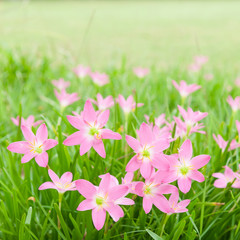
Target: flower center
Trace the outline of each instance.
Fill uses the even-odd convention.
[[[97,197],[96,199],[96,203],[98,206],[102,206],[104,202],[104,199],[100,197]]]
[[[142,156],[148,158],[150,157],[150,152],[148,150],[144,149],[142,153]]]
[[[91,128],[90,129],[89,134],[93,136],[96,134],[97,136],[99,134],[99,130],[97,128],[93,127]]]
[[[148,185],[147,184],[144,188],[144,194],[146,195],[150,195],[151,193],[151,187]]]
[[[34,152],[37,152],[35,153],[41,154],[42,152],[42,151],[41,147],[34,147]]]
[[[186,175],[189,171],[189,168],[186,166],[182,166],[180,169],[180,171],[182,175]]]

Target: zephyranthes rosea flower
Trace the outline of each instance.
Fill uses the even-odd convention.
[[[87,67],[82,65],[78,65],[77,67],[73,69],[73,71],[79,78],[83,78],[90,74],[91,72],[91,71],[90,67]]]
[[[133,69],[133,71],[138,78],[143,78],[147,75],[149,74],[149,70],[150,69],[146,68],[137,67]]]
[[[77,93],[68,94],[65,90],[64,88],[60,93],[58,91],[54,90],[54,92],[59,102],[61,107],[64,108],[69,105],[70,105],[75,102],[79,100],[80,99],[77,94]]]
[[[47,128],[45,124],[42,124],[38,129],[35,136],[31,130],[27,127],[23,125],[21,126],[22,132],[26,140],[27,141],[22,141],[11,143],[7,148],[9,151],[17,153],[24,154],[24,155],[21,160],[22,163],[25,163],[29,161],[34,157],[38,165],[42,167],[46,167],[48,163],[48,155],[46,151],[56,146],[58,143],[56,140],[52,139],[48,139],[48,132]]]
[[[108,172],[107,174],[103,175],[99,187],[95,186],[87,180],[81,179],[76,181],[76,187],[80,194],[87,198],[79,204],[77,210],[80,211],[92,210],[92,217],[93,223],[96,229],[99,230],[103,227],[106,217],[106,213],[107,211],[116,223],[120,218],[124,216],[122,208],[118,205],[123,203],[117,201],[127,195],[128,191],[128,185],[112,185],[111,176]],[[129,204],[124,203],[126,205],[134,204],[134,202],[130,200]]]
[[[186,212],[189,210],[186,207],[189,205],[190,201],[189,199],[186,199],[182,201],[178,202],[179,198],[179,193],[178,191],[174,191],[171,195],[168,202],[169,202],[170,211],[166,213],[170,214],[175,213],[181,213]]]
[[[209,161],[211,157],[208,155],[199,155],[192,158],[192,145],[191,141],[188,139],[184,141],[184,142],[180,148],[178,154],[174,154],[169,156],[165,155],[165,156],[168,160],[170,167],[167,174],[166,173],[166,177],[165,181],[168,182],[172,182],[176,180],[178,180],[178,185],[180,190],[184,193],[190,192],[189,191],[191,187],[191,181],[194,180],[199,182],[203,182],[205,178],[204,177],[202,173],[197,170],[199,169],[206,165]]]
[[[96,105],[100,111],[103,111],[110,108],[114,105],[114,101],[112,96],[108,96],[105,98],[103,98],[101,94],[98,93],[97,96],[97,100],[95,101],[94,99],[90,99],[90,101]]]
[[[42,123],[43,121],[41,120],[34,122],[34,117],[35,116],[31,115],[26,119],[25,120],[22,116],[21,121],[21,125],[23,125],[31,129],[33,127],[35,127]],[[21,117],[17,116],[16,119],[12,117],[11,119],[13,123],[17,126],[19,126],[20,122],[20,118]]]
[[[236,172],[233,172],[233,170],[227,166],[224,166],[225,170],[224,174],[222,173],[213,173],[212,176],[219,179],[215,180],[214,185],[217,188],[226,188],[228,183],[233,183],[232,186],[234,188],[240,188],[240,174]]]
[[[177,137],[179,136],[181,137],[188,136],[193,133],[196,132],[200,133],[205,134],[205,131],[199,130],[201,129],[205,126],[201,123],[198,123],[198,120],[199,121],[206,117],[209,114],[206,112],[202,112],[198,111],[194,112],[189,106],[187,111],[180,106],[178,106],[179,111],[182,116],[184,120],[184,122],[179,118],[178,117],[174,117],[174,119],[177,125],[176,135]]]
[[[71,172],[65,172],[61,177],[61,178],[58,177],[55,172],[50,169],[49,168],[48,172],[50,179],[51,177],[52,182],[46,182],[42,184],[39,188],[39,190],[52,189],[56,189],[59,193],[63,193],[67,191],[73,191],[77,190],[75,185],[75,181],[72,182],[72,180],[73,176]]]
[[[213,137],[216,142],[222,151],[223,152],[224,152],[228,144],[228,141],[225,141],[221,135],[219,133],[217,136],[214,134],[213,133]],[[237,140],[233,139],[231,142],[229,147],[228,150],[229,151],[233,150],[239,147],[240,147],[240,144],[235,141]]]
[[[168,201],[165,196],[162,195],[165,194],[169,194],[179,190],[174,186],[169,184],[163,183],[163,180],[161,172],[157,172],[153,171],[149,179],[146,179],[145,182],[138,182],[135,187],[135,191],[137,195],[143,197],[143,208],[146,214],[149,213],[152,208],[153,203],[157,208],[163,212],[168,213],[171,209],[169,205]]]
[[[88,99],[85,104],[83,112],[78,117],[74,116],[66,116],[71,125],[79,130],[68,137],[62,144],[69,146],[76,145],[80,145],[80,155],[82,155],[89,151],[93,147],[98,154],[105,159],[106,155],[104,145],[102,139],[112,139],[119,140],[122,138],[120,134],[114,132],[108,129],[103,128],[106,124],[108,120],[109,116],[109,110],[104,111],[98,114],[96,112],[91,103]]]
[[[145,179],[149,178],[154,168],[165,170],[169,169],[168,168],[168,164],[162,152],[170,146],[168,139],[162,138],[157,138],[153,131],[151,127],[145,123],[142,123],[138,132],[139,140],[136,139],[126,134],[126,140],[129,146],[133,149],[136,154],[129,162],[126,167],[126,172],[131,172],[135,171],[140,168],[140,172]]]
[[[129,114],[130,112],[135,110],[137,108],[135,107],[140,107],[144,105],[145,104],[141,103],[136,104],[132,95],[130,95],[127,99],[126,101],[125,99],[120,93],[118,97],[116,100],[124,112],[125,114]]]
[[[90,76],[95,84],[101,87],[101,86],[105,86],[104,85],[109,83],[109,79],[108,75],[104,73],[95,72],[93,73],[94,72],[90,73]]]
[[[70,86],[70,82],[69,81],[65,81],[63,80],[65,79],[61,78],[58,80],[53,80],[52,83],[57,89],[61,91],[61,90],[65,90],[66,88]]]
[[[240,109],[240,96],[238,96],[234,99],[230,96],[228,96],[227,101],[228,103],[231,107],[233,111],[234,112],[235,112]]]
[[[201,88],[202,87],[196,84],[192,84],[188,85],[187,84],[186,82],[182,80],[182,82],[181,80],[179,85],[176,81],[172,80],[172,83],[174,86],[179,92],[182,98],[185,98],[190,94]]]

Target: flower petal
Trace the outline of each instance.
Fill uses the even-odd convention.
[[[186,160],[190,160],[192,156],[192,144],[190,140],[188,138],[187,141],[186,139],[182,145],[181,145],[179,153],[180,159]]]
[[[102,175],[102,177],[101,181],[99,185],[99,190],[103,191],[103,192],[107,193],[110,186],[111,180],[111,176],[108,172],[107,174]]]
[[[150,162],[144,162],[141,164],[140,171],[142,176],[146,179],[148,179],[150,176],[152,172],[153,167],[152,166]]]
[[[74,175],[70,172],[66,172],[61,176],[60,181],[62,184],[66,184],[71,183],[73,176]]]
[[[31,130],[27,127],[23,125],[21,127],[22,132],[24,136],[27,141],[33,143],[35,139],[35,136]]]
[[[153,200],[153,204],[161,211],[165,213],[167,213],[171,212],[171,211],[168,200],[163,196],[162,195],[159,195],[155,196]]]
[[[102,229],[103,225],[104,225],[106,216],[106,212],[105,210],[100,208],[101,209],[96,208],[92,210],[92,217],[93,223],[96,229],[98,230]]]
[[[99,141],[94,141],[93,146],[93,147],[98,154],[103,158],[107,157],[106,156],[106,154],[103,142],[102,140],[97,140]]]
[[[81,131],[78,131],[74,133],[67,137],[68,138],[64,140],[63,143],[63,144],[67,146],[80,145],[85,139],[84,133],[83,135]]]
[[[92,200],[86,199],[82,201],[79,205],[77,209],[79,211],[84,211],[92,209],[95,207]]]
[[[75,128],[79,130],[81,130],[85,124],[84,123],[79,117],[68,115],[67,118],[70,124]]]
[[[191,187],[191,179],[187,177],[183,177],[178,179],[178,184],[180,191],[182,191],[184,193],[190,192],[189,191]]]
[[[122,205],[134,205],[135,203],[133,200],[128,198],[123,197],[118,199],[115,201],[115,204]]]
[[[58,144],[58,141],[57,141],[53,139],[48,139],[44,141],[43,145],[44,151],[46,151],[54,147]]]
[[[84,121],[89,122],[87,123],[91,123],[95,122],[96,118],[97,118],[96,113],[94,109],[90,100],[87,100],[84,106],[83,117]]]
[[[43,124],[41,124],[36,133],[36,138],[38,142],[39,143],[43,143],[46,139],[47,141],[48,135],[48,131],[46,126],[44,122]]]
[[[118,133],[112,131],[108,129],[102,129],[101,131],[102,139],[113,139],[118,140],[122,139],[122,136]]]
[[[143,197],[143,208],[146,214],[147,214],[151,211],[152,207],[152,199],[147,197]]]
[[[97,119],[97,123],[100,124],[101,127],[105,126],[109,118],[110,111],[108,110],[106,110],[102,112],[98,115]]]
[[[57,188],[54,183],[50,182],[46,182],[44,183],[40,186],[38,190],[52,189],[56,189],[57,191]]]
[[[142,162],[138,161],[137,156],[136,154],[128,163],[126,167],[126,171],[129,172],[133,172],[140,168],[141,164],[141,163]]]
[[[80,155],[82,156],[83,155],[90,150],[93,144],[91,140],[87,139],[86,139],[81,143],[80,148]]]
[[[125,196],[128,192],[129,189],[128,186],[124,185],[120,185],[113,187],[109,190],[108,195],[108,196],[110,200],[114,201]]]
[[[226,188],[227,184],[227,182],[223,179],[218,179],[214,182],[214,186],[217,188]]]
[[[119,219],[120,218],[124,216],[124,213],[121,207],[117,205],[112,204],[108,204],[110,205],[106,208],[107,213],[108,212],[115,222],[117,222]]]
[[[50,177],[53,182],[53,183],[57,183],[61,181],[60,180],[58,176],[53,170],[49,169],[48,172],[49,177]]]
[[[126,140],[129,146],[137,153],[141,147],[141,146],[138,140],[132,137],[133,136],[126,135]]]
[[[193,180],[200,182],[203,182],[205,179],[202,173],[196,170],[192,170],[191,173],[190,171],[188,177],[192,179]]]
[[[9,151],[16,153],[25,154],[29,152],[30,150],[30,146],[28,142],[24,141],[17,141],[19,142],[14,142],[10,144],[7,148]]]
[[[197,156],[193,158],[192,157],[191,164],[195,169],[203,168],[201,167],[205,166],[208,163],[211,157],[208,155],[201,155]]]
[[[75,183],[76,187],[80,194],[84,196],[84,197],[88,199],[92,199],[97,192],[97,190],[95,186],[91,183],[89,181],[82,179],[78,179],[80,180],[76,180]]]
[[[138,133],[140,139],[140,143],[143,145],[151,143],[153,140],[153,134],[151,129],[150,126],[145,123],[142,123],[140,127],[140,129]]]
[[[25,163],[29,161],[37,155],[38,154],[36,154],[32,152],[29,152],[23,156],[21,160],[21,163]]]
[[[44,152],[40,154],[35,157],[35,159],[37,163],[40,167],[47,167],[48,163],[48,156],[47,152]]]

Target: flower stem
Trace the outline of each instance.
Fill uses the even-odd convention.
[[[109,215],[107,212],[107,218],[105,226],[104,235],[106,235],[108,231]]]
[[[61,213],[61,207],[63,195],[63,193],[59,193],[59,210]],[[59,216],[57,216],[58,222],[58,229],[60,230],[61,229],[61,225],[60,221]],[[58,235],[58,239],[60,240],[61,239],[60,235]]]
[[[169,214],[165,214],[165,215],[162,220],[162,222],[160,226],[162,226],[161,230],[160,237],[162,237],[165,227],[166,224],[170,216]]]

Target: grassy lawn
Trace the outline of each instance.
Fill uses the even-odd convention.
[[[239,65],[240,37],[239,31],[240,17],[240,1],[234,1],[180,1],[176,2],[168,1],[78,1],[73,2],[69,1],[55,2],[48,1],[40,2],[27,1],[22,3],[16,2],[9,3],[5,2],[0,2],[0,45],[8,47],[20,47],[26,52],[37,51],[41,52],[45,50],[49,55],[53,54],[55,59],[62,59],[62,57],[70,55],[74,60],[85,62],[94,66],[103,66],[120,63],[122,56],[126,56],[129,64],[145,65],[149,66],[153,64],[161,67],[172,64],[177,65],[181,62],[188,64],[194,55],[199,54],[208,55],[213,63],[225,68],[231,69]]]
[[[229,94],[234,98],[239,95],[239,88],[233,83],[240,73],[239,42],[240,2],[208,2],[128,1],[118,2],[108,1],[70,2],[15,2],[0,2],[0,239],[6,240],[83,239],[110,239],[199,240],[240,240],[240,195],[239,188],[232,188],[233,184],[240,183],[239,175],[235,174],[235,181],[230,177],[225,180],[229,183],[223,188],[214,187],[216,178],[211,175],[217,172],[224,172],[223,166],[228,166],[235,172],[239,171],[240,147],[227,151],[232,141],[240,142],[235,120],[240,120],[240,105],[235,113],[226,101]],[[144,114],[149,115],[151,124],[162,113],[166,113],[166,121],[164,125],[174,139],[163,153],[167,155],[181,153],[181,146],[187,138],[191,140],[193,148],[193,157],[204,154],[211,156],[210,162],[198,169],[205,177],[204,182],[192,180],[191,188],[186,194],[182,192],[176,180],[170,184],[179,188],[180,201],[190,199],[187,212],[167,215],[154,205],[148,215],[143,208],[143,198],[133,193],[126,196],[136,202],[133,206],[121,206],[125,214],[115,223],[111,217],[107,217],[104,227],[99,231],[93,225],[91,211],[77,211],[78,204],[85,199],[77,190],[64,193],[59,212],[59,195],[55,189],[39,190],[40,185],[50,180],[46,167],[40,167],[34,159],[25,163],[21,163],[22,154],[9,151],[7,147],[13,142],[25,140],[20,126],[13,125],[11,117],[21,116],[25,118],[33,114],[36,120],[42,120],[47,126],[49,139],[54,139],[59,144],[47,151],[49,158],[48,167],[59,176],[68,171],[72,172],[73,180],[86,179],[98,187],[101,174],[109,173],[117,178],[120,183],[126,172],[126,166],[134,154],[132,147],[128,147],[126,135],[137,138],[139,127],[146,121]],[[81,112],[89,98],[96,99],[97,92],[106,97],[110,94],[115,100],[120,93],[126,98],[132,94],[134,101],[145,104],[126,115],[117,102],[111,108],[107,128],[122,135],[122,140],[103,139],[107,158],[102,158],[93,148],[87,153],[80,155],[79,147],[83,142],[75,146],[67,146],[63,141],[78,130],[70,124],[68,115],[73,115],[72,111]],[[185,130],[186,136],[179,134],[174,117],[182,118],[178,106],[179,105],[186,109],[190,107],[195,111],[207,112],[208,116],[201,120],[206,134],[191,132],[188,124]],[[51,80],[62,78],[71,83],[66,92],[77,93],[80,99],[64,109],[59,106]],[[109,77],[109,83],[101,87],[96,85],[89,76],[83,79],[78,78],[71,69],[80,63],[88,65],[95,71],[106,72]],[[179,83],[182,78],[189,84],[197,84],[202,87],[183,100],[172,84],[173,79]],[[209,60],[198,72],[190,72],[187,67],[192,62],[194,55],[209,55]],[[142,79],[136,78],[131,68],[137,65],[149,67],[149,74]],[[225,141],[225,149],[221,150],[213,138],[213,134],[220,134]],[[95,128],[86,133],[97,141],[103,136]],[[138,170],[134,174],[134,181],[145,181]],[[193,167],[179,170],[185,176]],[[84,121],[80,124],[92,127],[82,114]],[[32,150],[41,154],[41,145]],[[212,74],[212,79],[207,79],[205,74]],[[33,133],[37,132],[38,127],[32,127]],[[144,152],[148,159],[150,153]],[[164,193],[168,200],[170,194]]]

